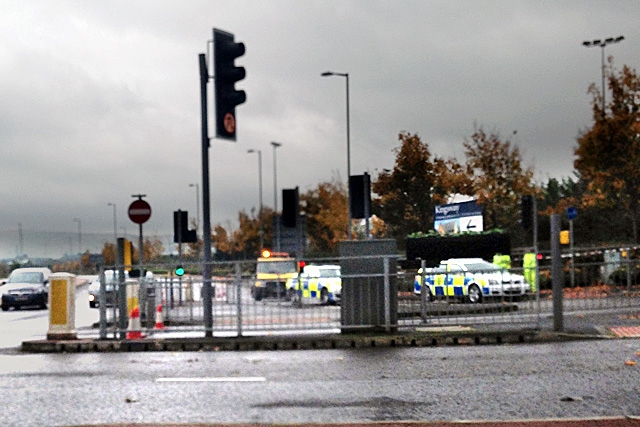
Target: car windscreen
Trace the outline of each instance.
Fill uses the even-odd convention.
[[[500,271],[500,267],[497,266],[493,264],[486,262],[482,263],[469,263],[465,264],[465,266],[469,272],[493,272]]]
[[[268,274],[281,274],[296,273],[297,269],[296,261],[292,260],[290,261],[280,261],[258,262],[257,267],[257,273]]]
[[[42,273],[36,272],[18,272],[10,275],[8,283],[23,283],[42,284],[44,281]]]
[[[340,269],[326,268],[324,269],[319,269],[319,273],[320,277],[327,278],[339,278],[340,276]]]

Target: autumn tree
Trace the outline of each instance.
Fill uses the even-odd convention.
[[[524,195],[530,195],[536,192],[533,180],[533,170],[523,166],[519,148],[515,146],[507,139],[502,139],[497,132],[487,133],[479,126],[474,132],[470,139],[465,139],[463,143],[465,151],[467,171],[473,182],[473,195],[477,196],[477,202],[483,206],[485,223],[484,229],[501,228],[506,229],[516,225],[520,217],[519,200]]]
[[[144,263],[151,263],[157,261],[164,252],[164,247],[161,240],[157,238],[152,239],[146,238],[143,243],[144,253]]]
[[[576,156],[574,167],[589,184],[581,202],[583,207],[606,207],[615,209],[626,218],[632,227],[632,236],[634,241],[638,241],[638,221],[640,217],[640,79],[635,70],[625,65],[621,71],[616,72],[610,59],[607,82],[611,95],[604,111],[602,107],[602,97],[595,85],[591,85],[589,91],[592,95],[593,124],[591,128],[580,135],[574,152]]]
[[[116,264],[116,253],[117,251],[115,243],[109,243],[105,243],[101,253],[103,258],[103,264],[106,265],[111,266]]]
[[[324,255],[335,253],[339,241],[347,238],[346,230],[347,216],[347,202],[346,189],[343,183],[334,178],[333,182],[320,183],[317,188],[300,195],[301,208],[306,217],[306,228],[311,250]]]
[[[146,238],[143,243],[144,247],[144,263],[151,263],[157,261],[163,254],[165,249],[160,239],[156,238]],[[103,265],[112,266],[116,264],[117,250],[116,244],[107,242],[105,243],[101,252]],[[131,247],[132,251],[131,256],[133,264],[137,264],[139,260],[139,254],[138,247],[132,242]]]
[[[427,144],[422,142],[418,135],[404,132],[399,134],[400,147],[394,150],[396,154],[394,170],[383,170],[372,184],[372,189],[376,196],[372,201],[374,213],[385,222],[388,235],[397,239],[400,245],[408,235],[414,232],[426,232],[433,228],[434,206],[445,203],[448,197],[456,193],[467,194],[471,187],[464,168],[453,159],[446,160],[438,157],[433,158]]]
[[[238,219],[239,227],[233,231],[230,225],[226,228],[219,224],[215,226],[212,232],[212,246],[216,248],[217,258],[222,259],[253,258],[258,256],[262,248],[260,246],[260,222],[258,217],[253,209],[251,216],[244,211],[239,212]],[[271,209],[263,207],[262,213],[263,237],[263,242],[266,246],[272,240],[273,231],[272,233],[273,212]]]

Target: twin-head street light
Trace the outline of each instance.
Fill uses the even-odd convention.
[[[278,190],[277,185],[277,168],[276,153],[276,149],[283,144],[276,142],[270,142],[273,147],[273,159],[274,181],[274,214],[276,226],[276,241],[275,248],[277,252],[280,252],[280,219],[277,213],[278,212],[277,205],[277,194]]]
[[[601,47],[601,59],[602,81],[602,113],[604,117],[605,107],[605,56],[604,49],[607,45],[621,42],[625,37],[621,35],[617,37],[610,37],[603,40],[598,39],[591,41],[583,41],[583,45],[586,47]]]
[[[264,239],[262,214],[263,212],[263,202],[262,179],[262,165],[261,150],[249,149],[247,153],[258,153],[259,171],[259,211],[258,215],[259,219],[259,230],[260,248],[261,252],[264,248]]]
[[[344,77],[346,80],[346,122],[347,144],[347,201],[348,211],[347,234],[348,240],[351,240],[351,224],[352,220],[351,207],[351,198],[349,184],[351,174],[350,161],[350,130],[349,95],[349,77],[348,73],[341,73],[326,71],[320,75],[324,77],[335,76]]]

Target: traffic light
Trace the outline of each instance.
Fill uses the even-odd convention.
[[[349,187],[350,203],[351,217],[354,219],[361,219],[371,215],[370,209],[371,205],[370,180],[370,174],[366,173],[363,175],[357,175],[349,177]]]
[[[233,61],[245,53],[245,47],[243,43],[235,43],[233,34],[213,28],[215,85],[216,133],[216,137],[235,141],[237,124],[235,110],[236,106],[246,101],[246,95],[244,91],[235,89],[235,83],[245,78],[246,74],[244,67],[236,67]]]
[[[533,214],[534,216],[533,207],[533,198],[530,194],[525,196],[522,196],[521,201],[521,221],[522,225],[525,230],[530,230],[533,225]]]
[[[178,266],[175,268],[175,272],[176,276],[180,277],[184,275],[185,271],[183,267],[182,266]]]
[[[193,243],[197,242],[197,230],[189,230],[188,225],[188,212],[179,210],[174,212],[174,243]]]
[[[283,189],[282,192],[283,207],[282,214],[282,223],[284,227],[295,228],[297,224],[297,218],[299,214],[299,190],[297,186],[295,189]]]
[[[302,260],[301,260],[299,261],[298,262],[298,272],[299,274],[303,273],[304,269],[306,265],[306,261]]]

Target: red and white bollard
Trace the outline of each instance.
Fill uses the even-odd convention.
[[[135,340],[144,338],[144,335],[142,334],[142,330],[140,318],[140,312],[139,307],[136,306],[131,312],[129,319],[128,329],[126,335],[126,339],[131,340]]]
[[[156,311],[155,320],[155,330],[162,330],[166,329],[163,318],[163,311],[162,304],[158,304]]]

